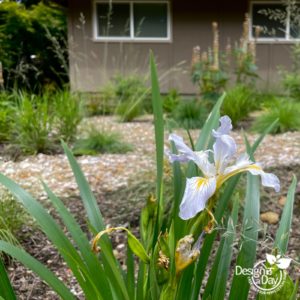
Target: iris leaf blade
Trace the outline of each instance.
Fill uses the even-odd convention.
[[[74,300],[76,299],[66,286],[50,271],[42,264],[23,250],[4,241],[0,241],[0,250],[6,253],[19,261],[34,272],[50,286],[62,299],[67,300]]]

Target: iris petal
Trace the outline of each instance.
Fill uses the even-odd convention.
[[[261,177],[262,185],[266,187],[270,187],[274,189],[277,192],[281,191],[280,190],[280,182],[277,176],[271,173],[267,173],[263,171],[259,166],[258,169],[256,164],[249,166],[247,169],[251,174],[256,175],[260,175]]]
[[[209,198],[215,193],[216,187],[216,178],[214,177],[209,178],[197,177],[188,178],[186,182],[186,186],[184,194],[182,201],[180,205],[180,210],[179,217],[185,220],[192,218],[198,213],[204,209]]]
[[[169,158],[170,162],[173,163],[174,161],[185,162],[191,160],[195,162],[205,176],[211,176],[215,175],[215,168],[213,164],[209,162],[208,155],[208,151],[203,151],[195,152],[186,145],[181,137],[175,134],[171,134],[169,137],[169,140],[174,142],[175,145],[177,150],[178,150],[179,154],[174,154],[169,151],[165,151],[165,152]]]
[[[216,130],[213,130],[212,133],[215,138],[217,138],[223,135],[228,135],[232,129],[232,123],[230,118],[227,115],[220,117],[219,122],[221,123],[220,127]]]
[[[223,135],[219,137],[218,137],[213,145],[214,159],[217,170],[222,173],[227,165],[228,161],[234,156],[237,151],[237,147],[236,143],[232,137],[228,135]]]
[[[250,160],[248,155],[244,154],[237,160],[236,164],[230,167],[226,168],[223,174],[223,176],[221,176],[219,180],[218,185],[219,186],[225,181],[229,178],[237,174],[245,171],[249,171],[252,175],[261,175],[262,185],[267,187],[271,187],[277,192],[281,191],[280,190],[280,182],[277,176],[271,173],[267,173],[263,171],[262,167],[258,164],[255,164]]]
[[[191,149],[184,143],[183,138],[173,133],[174,134],[170,134],[169,139],[169,141],[173,141],[176,147],[181,156],[177,156],[177,157],[181,157],[181,162],[183,156],[186,157],[186,160],[190,160],[194,161],[198,158],[197,157],[194,151]],[[176,161],[176,156],[174,156],[173,157]]]

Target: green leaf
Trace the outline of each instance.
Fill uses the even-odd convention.
[[[162,222],[164,207],[162,192],[163,190],[163,170],[164,148],[164,125],[163,114],[162,99],[161,99],[156,67],[153,53],[151,51],[150,56],[150,62],[152,94],[152,102],[154,118],[155,141],[156,145],[156,165],[157,169],[156,184],[156,198],[158,203],[157,208],[157,220],[155,226],[154,234],[153,239],[153,246],[156,240],[159,233]]]
[[[141,260],[139,264],[139,269],[138,273],[137,282],[136,293],[135,300],[145,299],[144,294],[145,274],[146,275],[145,269],[145,265]]]
[[[276,292],[268,294],[258,293],[256,300],[273,300],[292,299],[290,298],[294,296],[293,295],[295,287],[292,280],[285,270],[280,270],[280,269],[276,267],[272,267],[272,275],[269,275],[268,278],[274,278],[275,280],[281,277],[280,272],[284,272],[286,276],[283,286]],[[261,287],[267,290],[272,290],[270,289],[274,288],[274,284],[265,284],[261,286]]]
[[[76,299],[72,293],[68,289],[57,277],[42,264],[27,253],[23,250],[8,243],[0,240],[0,250],[6,253],[19,261],[34,272],[52,288],[62,299],[67,300],[74,300]],[[11,299],[9,298],[5,298],[6,300]],[[2,278],[2,272],[1,275]]]
[[[211,147],[213,142],[213,139],[211,133],[213,129],[217,128],[217,127],[219,123],[220,115],[220,108],[224,100],[226,94],[224,93],[218,100],[213,109],[209,115],[201,131],[195,146],[196,151],[205,150]],[[195,168],[195,166],[194,162],[190,162],[188,166],[188,168],[186,176],[189,178],[194,176],[198,176],[197,171],[198,173],[198,168]]]
[[[128,230],[127,229],[128,239],[128,244],[130,247],[133,253],[137,256],[145,263],[149,263],[150,261],[150,259],[145,250],[143,246],[137,238]]]
[[[267,127],[264,131],[258,138],[254,143],[252,147],[252,152],[254,153],[258,147],[260,143],[261,143],[265,136],[271,132],[272,132],[273,128],[276,127],[277,123],[278,123],[279,119],[276,119],[271,125]]]
[[[88,218],[91,225],[95,231],[95,233],[105,229],[105,225],[100,211],[95,198],[85,177],[82,171],[70,150],[64,142],[62,142],[62,146],[67,157],[75,177],[80,193]]]
[[[290,231],[292,223],[293,210],[293,206],[294,202],[296,186],[297,184],[297,180],[295,176],[293,176],[293,180],[289,188],[287,196],[286,204],[285,204],[281,218],[279,227],[276,233],[275,244],[274,242],[274,247],[279,249],[282,255],[286,253],[288,244]]]
[[[200,254],[200,256],[196,265],[195,272],[195,278],[194,282],[192,299],[197,300],[200,290],[201,284],[203,280],[205,272],[206,267],[208,262],[214,241],[217,235],[217,231],[213,231],[213,232],[205,237],[203,245]],[[226,186],[224,191],[218,200],[217,205],[214,216],[217,222],[220,223],[225,211],[231,198],[233,192],[240,178],[240,175],[237,175],[229,180],[228,184]]]
[[[130,299],[134,299],[135,295],[135,284],[134,271],[135,273],[134,264],[134,258],[133,253],[130,248],[127,242],[127,255],[126,264],[127,268],[126,279],[126,283],[128,292]]]
[[[243,229],[242,234],[243,238],[240,252],[239,252],[236,264],[237,266],[241,266],[243,268],[252,268],[255,262],[256,256],[256,249],[258,236],[259,226],[260,199],[260,195],[259,191],[260,185],[258,176],[254,176],[250,174],[247,174],[247,187],[244,211],[243,225]],[[241,299],[247,299],[249,290],[249,284],[247,276],[235,274],[233,279],[229,298],[230,300]]]
[[[208,281],[204,294],[202,298],[207,299],[209,298],[218,300],[219,299],[225,299],[226,285],[228,278],[232,256],[233,247],[233,243],[236,235],[235,229],[237,222],[238,216],[239,202],[239,198],[235,196],[234,203],[232,213],[228,220],[227,225],[227,229],[223,236],[219,246],[218,250]]]
[[[297,295],[299,288],[299,282],[298,279],[294,287],[291,297],[290,296],[289,300],[297,300]]]
[[[15,300],[17,299],[10,282],[9,278],[7,274],[3,263],[1,257],[0,258],[0,298],[8,300]]]
[[[84,206],[87,213],[88,219],[94,230],[101,231],[105,228],[103,219],[95,198],[87,181],[81,169],[69,148],[67,146],[63,141],[62,144],[63,148],[68,159],[76,180]],[[114,288],[115,293],[119,293],[119,297],[124,297],[125,299],[129,299],[125,283],[122,277],[122,272],[113,254],[110,240],[106,236],[100,241],[100,245],[102,250],[101,255],[106,275],[109,279]]]
[[[86,267],[77,251],[70,241],[66,236],[58,225],[40,203],[35,200],[32,196],[11,180],[2,174],[0,174],[0,183],[4,185],[15,196],[18,201],[20,201],[31,215],[37,222],[48,237],[57,248],[60,253],[72,271],[87,296],[93,294],[93,289],[83,276],[83,272],[82,271],[86,269]]]
[[[93,252],[90,245],[89,241],[84,233],[78,224],[75,219],[64,205],[62,201],[53,193],[45,183],[43,183],[44,188],[50,200],[56,209],[70,233],[71,233],[73,239],[76,243],[80,251],[82,256],[86,263],[90,273],[90,277],[93,281],[93,284],[105,300],[108,299],[112,299],[112,296],[108,282],[107,277],[104,272],[103,268],[98,259]],[[101,285],[97,284],[102,281]]]
[[[199,137],[196,143],[195,148],[197,151],[204,150],[210,148],[210,144],[211,144],[213,140],[211,134],[212,130],[216,128],[218,126],[220,117],[220,108],[223,102],[226,95],[225,92],[218,100],[213,109],[209,115],[202,129],[201,130]]]

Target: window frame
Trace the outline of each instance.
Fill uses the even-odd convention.
[[[105,0],[95,0],[93,4],[93,37],[94,41],[105,42],[171,42],[172,40],[171,36],[172,32],[171,27],[171,19],[172,21],[171,14],[170,1],[166,0],[161,1],[157,0],[149,0],[145,1],[135,0],[119,0],[111,2],[114,4],[124,3],[129,4],[130,8],[130,37],[102,37],[98,35],[97,7],[97,3],[108,3],[111,1]],[[166,4],[167,8],[167,37],[134,37],[134,3],[144,4],[142,3],[153,4]]]
[[[290,31],[290,15],[288,15],[288,17],[286,21],[285,36],[284,38],[268,37],[261,37],[263,38],[258,37],[256,40],[254,36],[253,35],[253,5],[258,4],[282,4],[282,1],[278,1],[274,0],[276,1],[251,1],[250,4],[250,12],[249,33],[249,37],[251,41],[255,41],[254,40],[258,43],[275,43],[273,42],[282,43],[295,43],[300,41],[300,38],[291,38]]]

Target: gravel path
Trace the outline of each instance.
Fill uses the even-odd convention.
[[[143,119],[139,122],[127,123],[119,123],[112,117],[95,117],[85,121],[80,128],[82,129],[91,124],[96,127],[119,132],[125,141],[133,145],[134,151],[127,154],[108,154],[93,156],[84,156],[77,158],[91,185],[94,190],[112,191],[128,185],[128,181],[137,174],[147,170],[153,170],[155,163],[154,128],[150,118]],[[56,194],[62,197],[68,197],[73,195],[77,195],[76,185],[66,158],[64,155],[48,155],[40,154],[36,156],[30,156],[21,161],[14,162],[8,161],[0,163],[0,171],[16,181],[39,198],[43,199],[46,196],[42,189],[41,180],[45,181]],[[258,150],[256,156],[256,160],[262,162],[264,167],[285,166],[292,164],[300,164],[300,132],[292,132],[274,136],[267,136]],[[239,145],[239,152],[245,151],[242,132],[236,130],[233,134]],[[195,140],[199,132],[197,129],[191,132]],[[256,135],[249,135],[249,139],[252,143],[255,139]],[[187,138],[187,134],[183,131],[178,132]],[[166,146],[168,144],[166,135]]]

